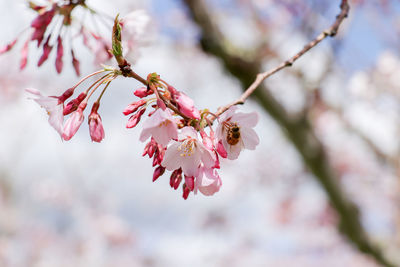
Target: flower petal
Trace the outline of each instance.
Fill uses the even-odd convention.
[[[242,129],[241,127],[241,139],[243,142],[245,148],[251,150],[255,150],[256,146],[258,145],[260,141],[258,136],[256,132],[252,129],[243,127]]]

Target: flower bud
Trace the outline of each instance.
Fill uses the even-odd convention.
[[[140,110],[135,114],[130,117],[126,126],[128,128],[132,128],[136,126],[140,121],[141,117],[145,111],[146,109],[147,108],[143,108]]]
[[[136,102],[130,104],[124,109],[123,113],[124,115],[128,115],[137,111],[138,109],[139,108],[147,103],[147,100],[141,99],[143,100],[140,100]]]
[[[140,98],[143,98],[148,96],[154,93],[151,89],[150,91],[147,87],[142,87],[134,91],[134,95]]]
[[[165,171],[165,167],[160,166],[156,168],[153,175],[153,182],[156,181],[159,177],[163,175]]]
[[[88,121],[90,134],[92,141],[96,142],[100,142],[104,139],[105,135],[104,130],[102,123],[101,117],[100,116],[97,112],[99,105],[98,101],[97,103],[96,101],[93,105],[91,113],[89,116]]]
[[[63,135],[62,133],[62,138],[67,141],[71,139],[76,133],[81,125],[84,119],[83,111],[86,107],[86,103],[84,102],[79,105],[79,106],[77,110],[69,117],[64,126]]]

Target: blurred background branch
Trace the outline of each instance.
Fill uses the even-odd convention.
[[[255,83],[253,96],[263,108],[280,126],[301,156],[305,164],[327,193],[331,204],[336,211],[339,217],[339,230],[361,251],[373,257],[376,261],[385,266],[396,266],[383,256],[379,248],[372,244],[368,237],[360,222],[358,209],[346,195],[337,182],[338,178],[330,166],[328,158],[322,143],[317,138],[305,113],[298,116],[290,116],[281,104],[276,101],[264,84],[260,84],[265,78]],[[244,89],[250,87],[259,73],[263,73],[261,60],[255,59],[251,60],[233,53],[225,47],[225,40],[223,35],[214,21],[212,14],[206,5],[203,0],[184,0],[193,20],[200,28],[202,33],[200,41],[201,46],[204,52],[211,54],[220,59],[225,69],[240,81]],[[337,29],[347,13],[347,1],[343,0],[341,4],[341,12],[338,18],[330,29],[336,31],[330,33],[325,31],[316,40],[321,41],[327,36],[336,34]],[[306,52],[318,43],[307,46],[302,51]],[[289,60],[289,64],[283,63],[278,70],[291,65]],[[264,75],[264,77],[269,77],[271,75]]]

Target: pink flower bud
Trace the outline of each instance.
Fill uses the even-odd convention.
[[[72,62],[75,72],[77,76],[80,76],[80,64],[79,60],[75,57],[74,51],[71,49]]]
[[[14,40],[10,43],[2,47],[0,47],[0,55],[5,53],[9,51],[13,48],[17,41],[17,39]]]
[[[145,156],[146,154],[150,157],[149,158],[153,157],[154,154],[157,149],[158,149],[158,145],[154,139],[152,138],[150,142],[146,144],[144,151],[142,155],[143,156]]]
[[[68,118],[64,126],[64,128],[62,138],[67,141],[71,139],[76,133],[81,125],[84,119],[83,111],[86,107],[86,103],[84,102],[79,105],[79,106],[77,110]]]
[[[49,41],[50,39],[49,37],[43,46],[43,53],[38,62],[38,67],[39,67],[47,60],[49,55],[52,50],[53,47],[49,45]]]
[[[64,108],[63,114],[64,116],[69,114],[75,111],[84,99],[86,98],[87,94],[86,92],[82,92],[76,99],[74,99],[67,103],[67,104]]]
[[[134,95],[140,98],[143,98],[148,96],[154,93],[151,89],[150,91],[147,87],[142,87],[134,91]]]
[[[182,197],[186,200],[188,197],[191,191],[185,183],[182,188],[183,188],[183,193]]]
[[[63,50],[63,46],[61,37],[59,36],[57,40],[57,51],[56,60],[55,64],[57,72],[60,73],[61,73],[63,66],[63,59],[62,61],[64,51]]]
[[[90,134],[92,141],[96,142],[100,142],[104,139],[105,135],[103,126],[101,118],[97,111],[99,107],[99,103],[95,102],[93,105],[91,113],[89,116],[88,121]]]
[[[188,187],[190,191],[193,191],[194,189],[194,177],[189,177],[185,175],[185,183],[187,187]]]
[[[194,107],[194,102],[192,99],[182,92],[178,91],[174,90],[176,91],[171,92],[173,99],[177,105],[180,112],[181,112],[186,116],[195,119],[200,119],[200,114],[198,110]]]
[[[153,165],[152,165],[153,167],[157,165],[160,165],[164,157],[165,151],[165,149],[159,145],[158,145],[156,149],[155,150],[153,161]]]
[[[181,182],[182,178],[182,169],[180,168],[178,169],[173,171],[170,178],[170,186],[176,190],[179,186]]]
[[[165,171],[165,167],[160,166],[156,168],[153,175],[153,182],[156,181],[159,177],[163,175]]]
[[[141,99],[143,100],[140,100],[136,102],[130,104],[124,109],[123,113],[124,115],[128,115],[137,111],[138,109],[139,108],[147,103],[147,100]]]
[[[126,126],[126,128],[132,128],[136,126],[140,121],[141,117],[145,111],[146,109],[147,108],[143,108],[140,110],[135,114],[130,117]]]
[[[31,27],[36,28],[41,28],[46,27],[49,25],[53,18],[55,13],[55,9],[54,8],[41,14],[34,19],[31,24]]]
[[[27,40],[24,44],[24,45],[21,51],[21,57],[20,66],[20,70],[22,70],[26,67],[28,58],[29,46],[29,40]]]

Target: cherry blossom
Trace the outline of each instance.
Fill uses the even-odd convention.
[[[197,176],[195,185],[194,190],[195,194],[199,191],[203,194],[207,196],[210,196],[214,194],[219,191],[220,187],[222,186],[222,182],[216,170],[216,169],[207,168],[201,167],[200,170],[199,175]]]
[[[129,61],[134,62],[136,61],[139,55],[139,51],[140,47],[144,46],[150,42],[153,28],[151,24],[151,20],[149,15],[145,10],[139,9],[140,10],[135,10],[126,15],[120,22],[122,26],[123,45],[124,49],[124,55]]]
[[[178,136],[178,141],[172,140],[170,144],[167,148],[164,158],[161,164],[162,166],[166,167],[167,170],[172,171],[181,168],[184,174],[189,177],[197,176],[199,172],[199,167],[202,162],[205,167],[209,168],[213,167],[215,163],[215,155],[209,150],[204,146],[202,142],[198,140],[198,136],[197,132],[192,126],[187,126],[182,129]]]
[[[244,149],[254,150],[259,143],[259,137],[253,129],[256,125],[258,121],[258,116],[256,112],[250,113],[236,113],[237,107],[234,106],[230,108],[223,114],[219,118],[219,124],[216,131],[218,140],[222,141],[222,143],[225,149],[227,154],[227,158],[231,160],[237,159],[240,153]],[[238,137],[232,136],[233,127],[238,127]]]
[[[172,116],[169,110],[156,109],[158,110],[149,118],[146,121],[143,125],[143,129],[141,134],[139,140],[143,142],[151,136],[153,137],[155,141],[163,146],[167,146],[167,145],[171,139],[178,139],[178,131],[177,126],[173,117]]]
[[[64,117],[63,113],[64,107],[64,101],[72,94],[71,90],[67,90],[64,94],[58,97],[56,96],[43,96],[37,89],[29,88],[25,90],[32,95],[32,99],[36,102],[42,107],[45,108],[49,116],[49,122],[52,127],[62,136],[63,132],[63,121]]]
[[[90,134],[92,141],[96,142],[100,142],[104,139],[105,135],[103,126],[101,118],[97,111],[98,111],[99,106],[99,102],[95,102],[93,105],[91,113],[88,118],[88,121]]]

